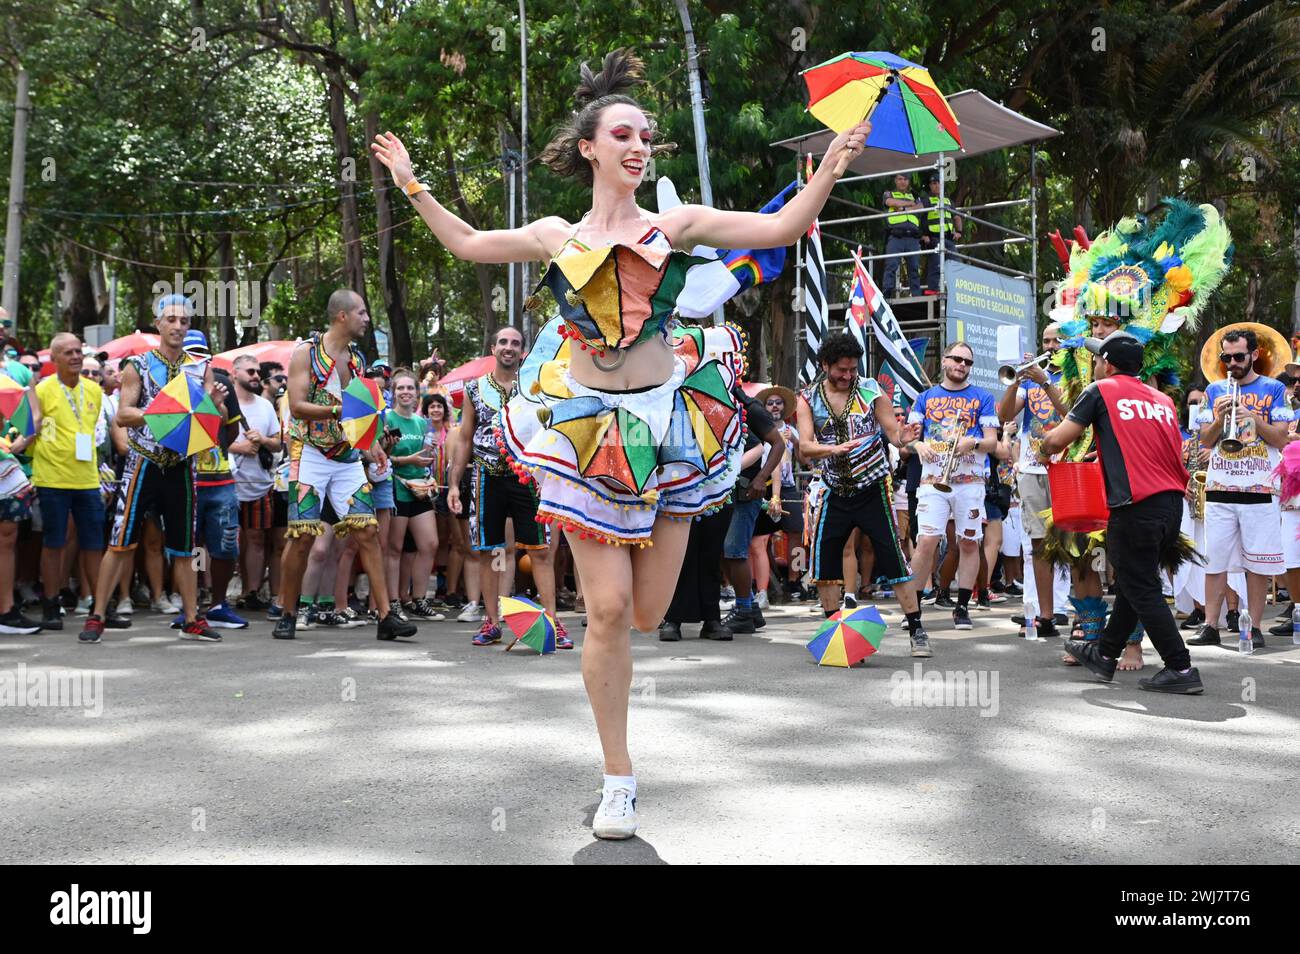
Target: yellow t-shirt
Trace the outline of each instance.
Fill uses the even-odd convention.
[[[100,485],[94,440],[95,427],[100,414],[103,396],[100,385],[86,378],[81,378],[76,386],[66,389],[55,374],[40,381],[35,390],[42,417],[42,425],[32,448],[32,482],[35,486],[62,489],[98,489]],[[76,460],[77,433],[88,435],[82,444],[90,448],[89,460]]]

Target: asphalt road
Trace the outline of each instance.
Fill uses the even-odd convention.
[[[412,643],[378,643],[372,629],[306,631],[295,643],[274,642],[264,621],[212,645],[178,641],[162,616],[140,615],[130,631],[110,631],[100,646],[76,645],[74,621],[64,633],[0,637],[0,680],[48,680],[53,670],[102,675],[102,711],[9,703],[0,708],[0,813],[10,862],[84,863],[363,862],[624,863],[812,862],[1283,863],[1300,853],[1300,758],[1300,648],[1281,644],[1246,658],[1226,649],[1192,648],[1208,690],[1202,697],[1167,697],[1140,691],[1131,673],[1106,686],[1060,664],[1059,642],[1027,644],[1015,636],[1010,607],[977,614],[975,629],[958,635],[927,609],[936,654],[914,691],[915,668],[898,625],[866,664],[851,670],[819,668],[803,647],[820,619],[802,605],[769,610],[766,630],[725,644],[688,639],[662,644],[652,635],[635,635],[631,743],[638,774],[641,836],[627,843],[595,842],[589,830],[600,783],[599,751],[580,676],[581,625],[565,614],[579,649],[550,656],[470,646],[471,624],[425,623]]]

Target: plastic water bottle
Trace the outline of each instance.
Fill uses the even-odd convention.
[[[1245,655],[1253,654],[1252,627],[1252,622],[1248,611],[1243,608],[1239,614],[1239,653]]]
[[[1025,625],[1025,639],[1028,641],[1038,641],[1037,624],[1037,614],[1038,608],[1036,603],[1027,601],[1024,605]]]
[[[1292,620],[1292,637],[1293,645],[1300,646],[1300,604],[1293,609]]]

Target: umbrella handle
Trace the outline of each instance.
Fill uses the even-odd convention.
[[[518,641],[517,637],[514,641],[505,648],[505,652],[509,652]]]
[[[886,95],[888,91],[897,80],[897,72],[891,69],[890,75],[877,94],[876,98],[865,111],[863,117],[859,122],[869,119]],[[833,170],[834,176],[837,180],[844,174],[852,158],[846,150],[837,163]]]

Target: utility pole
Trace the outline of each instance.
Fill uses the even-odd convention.
[[[8,314],[16,329],[19,320],[18,309],[19,273],[21,250],[21,219],[25,182],[25,157],[30,104],[28,93],[28,74],[20,65],[17,74],[14,124],[4,261],[4,287],[0,305]]]
[[[527,189],[528,175],[528,97],[527,70],[527,36],[525,0],[519,0],[521,71],[521,112],[519,166],[520,196],[520,227],[530,224]],[[526,262],[521,264],[521,287],[526,290],[531,280],[531,263]],[[521,330],[525,336],[525,345],[530,344],[531,336],[528,327],[530,323],[521,321]]]

